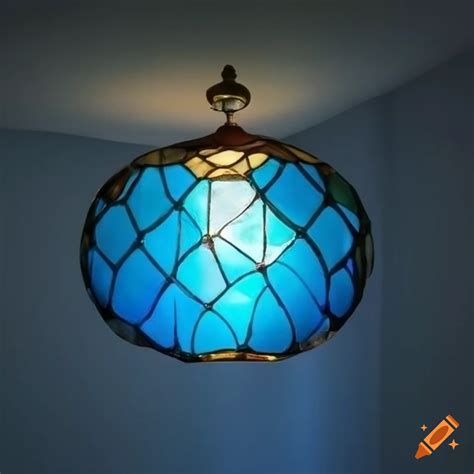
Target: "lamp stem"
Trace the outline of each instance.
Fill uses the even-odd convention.
[[[236,121],[235,123],[233,119],[234,117],[234,111],[227,111],[225,112],[226,116],[226,120],[225,125],[236,125]]]

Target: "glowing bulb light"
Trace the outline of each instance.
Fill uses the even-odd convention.
[[[120,336],[131,343],[149,347],[185,361],[242,360],[279,360],[316,347],[338,331],[356,308],[372,268],[373,247],[369,219],[354,188],[329,165],[293,146],[247,133],[232,121],[233,113],[249,104],[250,94],[245,87],[235,82],[235,70],[226,65],[222,82],[210,88],[207,95],[212,107],[227,114],[227,123],[209,136],[152,151],[139,157],[109,180],[99,191],[88,213],[81,242],[81,267],[88,292],[105,321]]]

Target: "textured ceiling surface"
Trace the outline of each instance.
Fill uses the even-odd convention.
[[[131,142],[162,145],[212,132],[223,119],[210,110],[205,98],[205,89],[219,80],[222,66],[229,63],[236,67],[240,81],[249,87],[253,95],[251,105],[238,115],[238,120],[248,131],[281,137],[303,130],[356,104],[393,88],[471,46],[473,42],[473,4],[472,0],[352,1],[210,1],[98,1],[94,2],[10,0],[1,2],[0,27],[0,127],[54,131]]]

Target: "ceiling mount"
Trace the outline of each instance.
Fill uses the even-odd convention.
[[[237,75],[235,69],[232,65],[226,65],[221,74],[223,80],[209,88],[206,93],[207,99],[213,110],[226,113],[227,119],[227,124],[233,124],[233,114],[238,111],[243,109],[249,104],[251,97],[250,91],[243,85],[235,81]]]

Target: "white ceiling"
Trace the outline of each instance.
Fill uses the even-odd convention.
[[[161,145],[209,133],[224,119],[210,110],[205,98],[205,88],[220,80],[222,66],[229,63],[236,67],[240,81],[249,87],[253,95],[251,105],[237,116],[238,121],[249,131],[280,137],[305,129],[358,103],[391,89],[473,45],[473,0],[321,1],[252,1],[240,0],[200,1],[103,1],[1,0],[0,29],[0,127],[54,131],[131,142]]]

